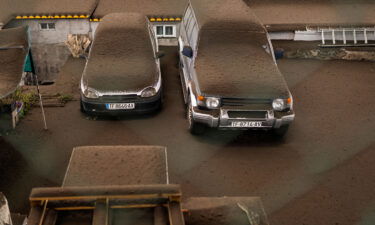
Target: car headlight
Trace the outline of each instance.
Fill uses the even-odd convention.
[[[206,98],[206,107],[210,109],[215,109],[219,108],[220,104],[220,100],[218,98],[208,97],[210,98]]]
[[[291,97],[287,98],[289,99],[275,99],[272,104],[273,109],[277,111],[283,111],[287,109],[291,109],[292,107],[292,105],[293,101]]]
[[[157,92],[155,88],[153,87],[149,87],[145,89],[141,92],[141,97],[150,97],[155,96]]]
[[[91,99],[99,98],[99,95],[97,91],[93,89],[88,87],[89,88],[87,88],[83,91],[83,95],[87,98],[93,98]]]

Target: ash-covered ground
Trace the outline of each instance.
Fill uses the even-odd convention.
[[[169,166],[170,182],[182,184],[184,197],[195,196],[261,196],[271,224],[284,225],[319,224],[334,224],[347,225],[375,223],[375,120],[373,116],[375,109],[375,64],[367,62],[332,61],[285,59],[279,61],[279,66],[294,96],[296,119],[284,141],[277,141],[265,132],[237,132],[210,130],[204,136],[194,137],[188,132],[177,66],[177,54],[174,48],[166,48],[167,55],[162,61],[165,103],[162,111],[155,115],[138,117],[89,119],[79,111],[79,101],[69,102],[64,108],[47,108],[46,113],[49,130],[44,132],[40,110],[36,108],[22,121],[15,131],[7,136],[0,137],[1,157],[1,169],[0,190],[6,194],[12,211],[26,213],[28,209],[28,195],[32,187],[61,185],[69,159],[73,147],[87,145],[156,145],[167,146]],[[79,77],[85,63],[69,60],[59,75],[64,76],[65,71],[74,76]]]

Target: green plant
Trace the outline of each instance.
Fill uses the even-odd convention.
[[[64,104],[68,102],[73,100],[73,96],[68,94],[59,94],[58,99],[60,102]]]
[[[0,105],[9,105],[17,101],[19,102],[23,102],[24,104],[24,113],[27,113],[30,109],[34,104],[38,103],[38,96],[34,93],[30,92],[26,92],[21,89],[17,89],[14,93],[3,99],[0,99]]]

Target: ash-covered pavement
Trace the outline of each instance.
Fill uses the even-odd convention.
[[[177,54],[173,48],[166,48],[167,55],[162,61],[165,97],[164,108],[157,115],[127,118],[100,118],[96,120],[88,119],[79,112],[79,101],[70,102],[63,108],[47,108],[46,113],[49,130],[44,132],[39,108],[35,108],[21,123],[16,131],[5,137],[0,137],[0,143],[2,155],[0,189],[6,194],[13,212],[27,212],[28,208],[27,198],[31,188],[38,186],[56,186],[61,185],[68,161],[73,147],[85,145],[160,145],[168,147],[168,157],[171,183],[181,183],[185,196],[261,196],[270,220],[270,224],[278,225],[305,224],[334,224],[347,225],[375,223],[375,122],[373,115],[375,111],[375,64],[367,62],[297,60],[279,60],[279,67],[285,76],[294,97],[296,118],[284,141],[276,141],[265,132],[236,132],[211,130],[199,137],[193,136],[188,132],[176,60]]]

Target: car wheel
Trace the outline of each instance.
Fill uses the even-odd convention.
[[[288,133],[289,125],[286,125],[282,126],[279,128],[274,129],[273,132],[274,136],[278,138],[282,138],[286,135],[287,131]]]
[[[188,128],[191,134],[196,135],[200,135],[204,133],[206,127],[203,124],[195,122],[193,118],[192,109],[192,107],[190,103],[189,103],[187,107],[187,112]]]

